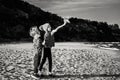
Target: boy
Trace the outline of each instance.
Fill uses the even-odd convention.
[[[31,28],[30,31],[30,36],[33,37],[33,43],[35,55],[34,58],[34,72],[32,76],[32,77],[37,79],[39,77],[38,73],[38,69],[40,65],[41,58],[42,52],[42,46],[43,48],[42,43],[42,38],[41,31],[38,31],[40,30],[36,27],[38,26],[35,26]]]
[[[49,66],[49,70],[48,75],[51,75],[52,73],[52,58],[51,49],[54,45],[54,37],[53,36],[55,32],[56,32],[61,28],[66,25],[67,22],[70,22],[68,20],[64,20],[64,24],[60,26],[59,26],[55,29],[51,31],[51,27],[49,23],[46,23],[39,28],[44,31],[45,31],[44,38],[44,40],[42,44],[44,46],[43,51],[42,55],[43,53],[42,57],[42,61],[40,67],[40,71],[42,71],[43,66],[46,61],[47,57],[48,58]]]

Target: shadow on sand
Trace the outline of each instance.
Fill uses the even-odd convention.
[[[83,75],[50,75],[52,76],[43,75],[39,78],[42,79],[46,79],[50,78],[48,79],[53,78],[81,78],[79,79],[83,78],[87,78],[98,77],[120,77],[120,74],[116,74],[110,75],[105,74],[95,75],[96,74],[92,75],[94,74],[89,75],[85,74]]]

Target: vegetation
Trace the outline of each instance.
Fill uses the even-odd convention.
[[[39,26],[45,23],[45,22],[49,22],[51,25],[53,29],[62,24],[63,23],[63,19],[59,16],[55,14],[48,12],[46,12],[39,8],[35,6],[21,0],[0,0],[0,36],[0,41],[11,40],[15,40],[19,41],[24,39],[28,40],[32,40],[31,39],[28,32],[29,32],[30,27],[35,25],[38,26]],[[55,35],[56,42],[57,41],[93,41],[99,42],[98,41],[112,42],[110,41],[120,41],[120,30],[118,24],[114,24],[110,25],[105,22],[92,21],[84,19],[70,17],[72,18],[69,19],[71,23],[66,25],[66,26],[58,31]]]

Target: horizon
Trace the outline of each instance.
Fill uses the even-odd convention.
[[[40,8],[45,11],[46,11],[59,15],[57,16],[65,17],[70,18],[68,17],[73,17],[85,19],[92,20],[92,21],[107,22],[109,24],[118,24],[120,28],[120,2],[119,0],[113,0],[115,1],[111,0],[25,0],[23,1],[27,1],[27,2]]]

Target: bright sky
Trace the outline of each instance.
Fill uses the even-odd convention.
[[[38,7],[42,8],[43,10],[51,12],[60,15],[58,16],[67,17],[76,17],[86,19],[101,21],[108,22],[110,24],[115,24],[115,23],[120,25],[120,0],[24,0],[26,1],[37,6]]]

